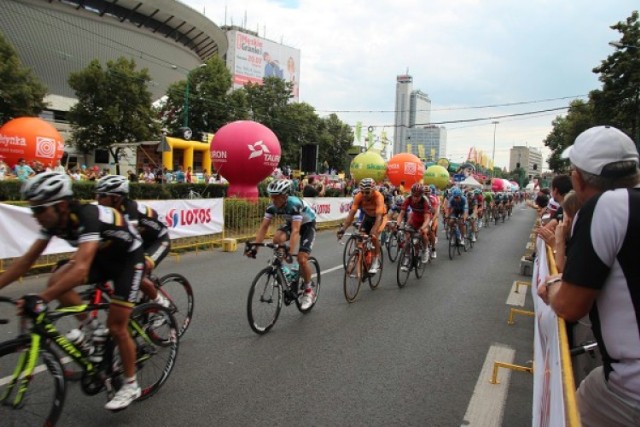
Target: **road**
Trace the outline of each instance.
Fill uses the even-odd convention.
[[[519,274],[519,264],[534,221],[533,210],[517,207],[511,220],[484,230],[474,250],[450,261],[447,256],[444,235],[440,233],[439,255],[419,281],[413,275],[404,289],[396,287],[395,266],[387,261],[380,289],[363,288],[355,304],[346,303],[342,290],[343,269],[339,268],[343,248],[336,241],[334,232],[319,232],[313,253],[324,272],[318,305],[307,315],[300,314],[293,305],[284,308],[275,327],[263,337],[252,332],[246,320],[246,296],[253,277],[266,263],[269,252],[263,249],[255,261],[242,257],[240,252],[206,251],[165,260],[158,273],[178,272],[190,278],[196,297],[194,321],[181,343],[176,368],[162,390],[155,396],[115,415],[103,410],[104,396],[85,397],[76,385],[71,386],[60,425],[107,426],[169,426],[356,425],[379,426],[398,425],[437,426],[490,425],[486,422],[464,419],[478,383],[485,386],[490,378],[480,374],[488,352],[495,345],[507,347],[514,352],[514,363],[525,365],[533,356],[533,319],[521,316],[513,327],[506,324],[509,311],[505,302],[514,280],[528,280]],[[532,376],[515,372],[494,387],[504,389],[506,402],[483,402],[480,392],[475,393],[479,407],[493,407],[495,425],[530,426],[531,414]],[[42,288],[47,276],[31,278],[2,291],[2,295],[16,296]]]

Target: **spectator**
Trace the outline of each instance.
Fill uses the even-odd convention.
[[[640,175],[638,168],[639,157],[634,142],[622,132],[609,126],[597,126],[581,133],[566,153],[572,164],[572,183],[579,201],[583,204],[575,219],[563,276],[547,278],[546,285],[538,286],[537,293],[560,316],[569,321],[576,321],[589,312],[594,332],[603,360],[603,365],[591,371],[581,383],[577,392],[577,402],[583,426],[637,425],[640,417],[640,342],[638,308],[640,304],[640,265],[637,261],[637,255],[640,251]]]
[[[133,172],[132,170],[128,170],[127,174],[129,182],[138,182],[138,175]]]
[[[8,165],[4,162],[4,156],[0,155],[0,181],[4,180],[10,173],[10,169]]]
[[[193,183],[192,168],[189,166],[185,175],[185,179],[186,183]]]
[[[155,181],[155,174],[153,173],[148,165],[145,165],[143,168],[142,181],[146,183],[154,183]]]
[[[29,178],[35,175],[35,171],[31,167],[27,165],[24,158],[20,158],[14,168],[14,173],[18,179],[22,182],[26,181]]]
[[[57,161],[56,159],[55,165],[52,169],[53,172],[62,173],[66,173],[65,167],[61,164],[61,160],[59,158]]]
[[[207,170],[205,168],[203,171],[203,182],[205,183],[209,183],[209,180],[210,176]]]
[[[176,184],[177,183],[185,183],[185,178],[186,180],[185,174],[183,171],[182,166],[178,166],[178,170],[177,170],[174,175]]]
[[[315,177],[312,176],[308,178],[307,186],[306,184],[304,188],[303,189],[303,197],[316,197],[320,194],[319,193],[315,185]]]

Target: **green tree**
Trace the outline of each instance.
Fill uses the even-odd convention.
[[[351,159],[348,154],[348,150],[352,147],[354,139],[354,135],[350,126],[340,121],[336,114],[331,114],[329,117],[321,119],[320,133],[319,138],[319,160],[321,164],[327,163],[330,168],[334,168],[338,170],[348,170]]]
[[[617,49],[603,61],[600,66],[594,68],[593,72],[599,75],[599,79],[603,85],[601,90],[593,91],[590,95],[590,99],[594,106],[594,115],[596,123],[613,125],[628,133],[636,140],[636,144],[640,143],[640,24],[638,11],[633,11],[630,17],[610,27],[621,34]]]
[[[163,125],[171,134],[176,134],[181,127],[189,127],[197,139],[203,133],[212,133],[228,122],[248,118],[248,105],[245,94],[240,91],[232,91],[232,80],[231,75],[224,62],[220,57],[214,56],[204,65],[189,71],[186,79],[174,83],[169,86],[165,103],[160,109]]]
[[[93,60],[85,69],[70,75],[69,84],[75,91],[78,102],[69,110],[68,118],[72,128],[72,141],[81,151],[86,152],[98,148],[104,148],[109,150],[114,159],[118,159],[119,149],[113,145],[117,143],[143,141],[159,137],[159,125],[152,107],[152,96],[146,85],[151,81],[147,68],[137,71],[135,61],[121,57],[114,61],[108,61],[105,70],[98,60]],[[116,169],[119,174],[119,166],[116,162]]]
[[[47,92],[46,87],[40,82],[31,69],[22,66],[21,62],[14,47],[0,34],[0,126],[5,123],[14,118],[24,116],[37,116],[47,105],[43,99]]]

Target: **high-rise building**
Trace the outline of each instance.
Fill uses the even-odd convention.
[[[405,74],[397,76],[393,149],[394,154],[406,152],[412,153],[425,160],[430,159],[434,161],[441,157],[446,156],[446,129],[442,127],[430,126],[431,101],[427,94],[419,90],[413,90],[412,83],[412,76]]]
[[[526,176],[530,179],[537,175],[541,174],[542,164],[542,154],[540,150],[536,148],[525,146],[515,146],[510,149],[510,155],[509,170],[512,171],[516,169],[518,165],[525,170]]]

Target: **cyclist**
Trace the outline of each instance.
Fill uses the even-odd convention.
[[[484,205],[484,209],[489,212],[491,212],[493,208],[493,202],[494,198],[493,196],[493,192],[489,191],[487,191],[483,193]]]
[[[415,183],[411,188],[411,196],[406,199],[402,206],[400,214],[398,218],[398,224],[401,225],[405,216],[407,209],[411,207],[411,214],[408,218],[407,223],[414,229],[420,232],[422,237],[424,250],[421,255],[423,264],[428,262],[429,253],[426,249],[428,246],[427,240],[430,239],[432,244],[434,244],[433,240],[429,237],[429,232],[431,225],[431,220],[434,214],[432,205],[428,197],[425,197],[425,193],[424,186],[420,183]]]
[[[472,234],[471,241],[476,242],[478,227],[478,222],[482,217],[484,201],[481,192],[478,188],[474,190],[469,192],[469,213],[470,221],[472,228]]]
[[[128,322],[131,310],[135,303],[144,267],[144,256],[140,236],[118,211],[107,207],[80,203],[73,198],[71,179],[66,173],[46,172],[29,179],[22,187],[22,197],[28,201],[33,215],[42,228],[39,237],[22,257],[12,264],[0,277],[0,289],[6,286],[25,274],[43,252],[54,236],[65,240],[78,249],[69,261],[54,272],[49,278],[46,290],[37,295],[26,295],[23,299],[22,308],[25,313],[32,316],[47,310],[47,303],[57,298],[63,306],[82,305],[82,298],[72,289],[78,285],[113,280],[114,290],[106,324],[118,348],[125,374],[125,383],[104,407],[109,410],[120,410],[125,408],[142,394],[136,379],[135,362],[135,345],[128,331]]]
[[[169,252],[171,246],[168,229],[159,219],[158,213],[150,207],[136,201],[129,199],[129,181],[124,176],[114,175],[109,175],[99,179],[96,184],[95,191],[98,203],[101,205],[113,208],[123,214],[129,223],[136,227],[142,239],[145,256],[145,264],[146,272],[150,272],[159,265]],[[155,287],[149,277],[145,273],[140,286],[141,290],[153,301],[165,307],[169,307],[170,303]]]
[[[458,220],[460,224],[461,235],[466,237],[466,222],[468,218],[468,213],[469,209],[466,197],[463,196],[460,188],[455,187],[450,190],[450,198],[448,199],[446,209],[445,207],[446,216],[449,220],[449,225],[452,226],[454,221]]]
[[[387,221],[384,200],[382,194],[375,189],[375,181],[371,178],[363,178],[359,184],[360,192],[355,196],[349,213],[345,222],[337,232],[338,238],[342,237],[345,231],[351,224],[358,209],[362,209],[364,213],[364,217],[359,230],[370,235],[375,248],[375,257],[369,271],[370,274],[376,274],[380,266],[379,260],[380,250],[380,242],[378,237],[384,228]]]
[[[290,195],[292,191],[291,181],[286,179],[279,179],[271,182],[267,187],[267,191],[271,199],[271,203],[267,208],[263,219],[255,239],[255,243],[262,243],[273,218],[280,215],[284,218],[285,222],[276,232],[273,238],[273,244],[283,244],[289,240],[291,250],[299,246],[298,253],[290,256],[296,256],[305,282],[303,294],[301,298],[301,309],[305,310],[312,306],[316,299],[316,295],[311,277],[312,272],[308,261],[316,236],[316,215],[309,205],[298,197]],[[258,248],[254,247],[246,252],[246,256],[255,258]]]
[[[438,218],[440,214],[440,203],[435,186],[432,184],[425,188],[425,193],[431,203],[433,210],[433,217],[431,221],[431,232],[430,236],[432,247],[431,257],[435,259],[437,256],[436,249],[438,226]]]

